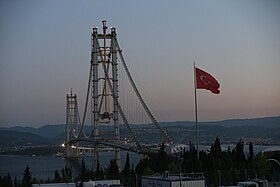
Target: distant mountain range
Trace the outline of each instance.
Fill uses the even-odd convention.
[[[237,142],[241,138],[251,141],[275,144],[280,144],[280,116],[275,117],[270,117],[251,119],[237,119],[209,122],[199,122],[200,139],[203,144],[211,144],[217,136],[220,138],[223,143]],[[64,142],[65,136],[65,124],[59,124],[57,125],[46,125],[39,128],[25,127],[20,126],[12,127],[0,127],[0,146],[24,145],[29,144],[35,145],[50,144],[60,144]],[[161,126],[165,129],[171,138],[173,138],[174,142],[187,144],[191,141],[195,141],[195,122],[191,121],[178,121],[174,122],[160,122]],[[91,127],[85,125],[85,131],[90,133]]]
[[[13,130],[0,130],[0,144],[1,146],[6,145],[26,145],[33,144],[37,145],[44,144],[48,143],[48,139],[47,139],[43,137],[32,133],[15,131]]]
[[[272,128],[276,128],[280,127],[280,116],[275,116],[277,117],[266,117],[262,118],[246,119],[232,119],[219,121],[203,122],[199,122],[199,125],[208,125],[206,126],[213,125],[217,125],[223,127],[227,127],[248,126],[254,126]],[[179,121],[175,122],[160,122],[161,126],[167,126],[176,124],[176,126],[191,126],[195,125],[195,122],[193,121]]]

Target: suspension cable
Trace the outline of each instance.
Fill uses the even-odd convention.
[[[111,81],[108,81],[108,85],[111,92],[113,96],[113,99],[117,106],[119,110],[119,113],[121,117],[122,118],[124,123],[129,131],[129,132],[137,146],[138,150],[143,150],[143,149],[140,142],[138,138],[135,134],[134,130],[131,128],[125,115],[116,97],[115,98],[115,94],[112,86]],[[106,67],[105,64],[102,64],[105,75],[106,76],[108,76],[108,72]],[[101,54],[101,61],[103,60]]]
[[[89,96],[91,83],[92,69],[92,59],[91,62],[89,75],[88,84],[87,93],[85,101],[85,106],[83,116],[81,127],[79,134],[78,138],[79,137],[80,138],[81,136],[82,131],[84,136],[85,136],[85,134],[83,130],[84,125],[87,111],[88,105]]]
[[[170,143],[172,143],[173,142],[166,132],[163,130],[152,114],[145,103],[138,90],[133,80],[126,64],[118,43],[117,39],[116,38],[116,42],[121,60],[127,75],[134,90],[143,107],[155,126],[157,127],[164,136],[166,140]]]

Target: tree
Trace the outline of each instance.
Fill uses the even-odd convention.
[[[103,179],[104,175],[103,177],[104,174],[102,168],[101,166],[100,168],[100,163],[98,158],[97,160],[96,169],[95,171],[91,170],[90,173],[90,178],[93,180],[99,179]]]
[[[253,163],[254,155],[253,146],[252,142],[250,142],[249,147],[249,153],[247,159],[248,159],[248,163],[247,168],[250,179],[251,178],[255,177],[253,171]]]
[[[252,163],[253,168],[254,176],[257,176],[259,178],[265,178],[266,175],[268,175],[268,171],[269,173],[271,167],[271,163],[266,161],[267,160],[267,156],[265,154],[261,153],[258,154],[253,158]]]
[[[144,162],[144,157],[142,160],[141,158],[135,168],[135,173],[140,174],[142,174],[145,167]]]
[[[55,170],[55,173],[54,182],[60,182],[61,181],[61,177],[58,171],[59,170]]]
[[[98,179],[104,176],[102,176],[103,174],[102,168],[100,168],[100,166],[99,159],[97,159],[96,173],[95,171],[96,175],[96,176]],[[102,170],[102,174],[101,172]]]
[[[88,180],[88,174],[85,164],[84,158],[83,157],[82,163],[80,175],[79,177],[82,182],[84,182]]]
[[[215,154],[214,155],[214,156],[219,157],[220,157],[222,151],[221,148],[220,143],[220,139],[217,137],[216,137],[214,145],[211,146],[211,153]]]
[[[222,150],[220,144],[220,140],[217,136],[214,143],[215,144],[212,144],[211,148],[210,153],[213,157],[215,163],[214,163],[217,167],[218,169],[222,169],[223,166],[221,165],[223,165],[222,160]]]
[[[71,182],[72,180],[72,169],[73,168],[69,167],[68,166],[66,163],[65,168],[63,168],[61,172],[62,174],[62,182]]]
[[[14,187],[18,187],[18,184],[17,177],[15,177],[14,182]]]
[[[99,178],[98,179],[102,180],[106,178],[104,178],[105,172],[103,170],[102,166],[100,169]]]
[[[124,182],[127,186],[131,186],[130,182],[129,178],[130,179],[131,170],[130,168],[130,164],[129,153],[127,152],[125,165],[123,170],[122,172],[124,176]]]
[[[110,162],[108,170],[108,174],[110,178],[115,179],[119,178],[120,173],[119,172],[119,168],[115,159],[111,160],[110,161]]]
[[[164,149],[164,145],[162,145],[159,152],[156,157],[155,159],[157,159],[152,163],[156,163],[155,167],[153,168],[156,172],[161,173],[164,171],[168,170],[169,158],[167,154]]]
[[[24,170],[24,175],[23,177],[21,186],[24,187],[31,187],[32,185],[32,176],[30,170],[30,168],[27,164],[25,171]]]
[[[179,164],[177,164],[173,161],[169,163],[168,166],[168,170],[170,174],[178,174],[179,172]]]
[[[125,175],[129,174],[131,170],[130,169],[130,164],[129,153],[127,152],[125,165],[123,171],[123,172]]]
[[[146,167],[143,172],[143,175],[153,175],[155,173],[151,168],[147,167]]]
[[[251,161],[253,159],[254,155],[253,145],[252,142],[250,142],[249,147],[249,151],[248,160]]]
[[[12,183],[13,183],[11,178],[9,173],[8,175],[3,177],[3,179],[0,175],[0,187],[3,187],[1,186],[6,187],[12,187]]]
[[[242,170],[245,168],[245,164],[246,160],[244,152],[244,141],[241,139],[240,139],[236,146],[234,150],[236,151],[234,152],[233,150],[234,155],[233,155],[235,158],[234,157],[236,168]]]
[[[135,173],[134,164],[132,164],[131,168],[131,172],[134,174]]]

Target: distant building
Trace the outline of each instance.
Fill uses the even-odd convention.
[[[268,187],[269,185],[268,186],[268,181],[266,180],[264,180],[256,178],[256,179],[251,180],[253,181],[248,181],[238,182],[237,187]]]
[[[170,175],[167,173],[162,174],[164,175],[152,176],[143,176],[141,180],[142,182],[142,187],[180,187],[180,183],[181,185],[181,187],[205,187],[205,179],[202,173],[198,174],[192,173],[194,174],[183,174],[181,178],[179,175]]]
[[[166,153],[170,156],[174,157],[175,156],[181,155],[183,152],[184,154],[184,150],[189,150],[189,146],[184,144],[174,144],[167,146],[166,151]]]
[[[32,184],[32,187],[76,187],[76,183],[50,183],[48,184]]]
[[[98,181],[93,181],[83,182],[82,185],[79,186],[86,187],[123,187],[123,186],[120,182],[120,180],[100,180]]]
[[[58,183],[40,184],[33,184],[32,187],[123,187],[123,186],[120,182],[120,180],[100,180],[96,181],[80,182],[76,183],[78,184],[74,183]]]
[[[267,148],[262,152],[273,152],[280,151],[280,146],[272,146]]]
[[[237,187],[259,187],[258,183],[251,181],[244,181],[242,182],[238,182]]]

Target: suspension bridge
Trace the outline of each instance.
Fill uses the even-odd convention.
[[[98,33],[98,27],[92,28],[91,39],[91,54],[89,78],[84,110],[83,114],[80,119],[78,107],[77,94],[69,93],[66,97],[66,129],[65,158],[77,158],[79,155],[79,147],[86,147],[93,150],[94,170],[98,163],[100,149],[107,147],[114,148],[115,154],[115,159],[120,169],[120,151],[122,150],[134,152],[140,154],[154,153],[158,151],[161,144],[172,144],[172,140],[160,125],[144,101],[133,79],[126,63],[116,36],[116,28],[110,27],[110,34],[107,31],[106,21],[102,21],[102,33]]]

